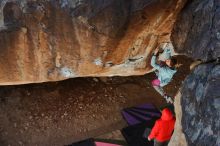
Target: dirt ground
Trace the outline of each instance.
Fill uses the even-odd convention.
[[[115,130],[123,128],[126,124],[121,115],[120,112],[123,108],[145,103],[153,103],[158,107],[165,106],[166,102],[151,86],[151,80],[157,77],[153,73],[141,76],[123,77],[106,77],[98,78],[94,77],[88,78],[81,78],[69,79],[64,81],[47,83],[10,86],[0,86],[0,146],[18,146],[22,145],[29,146],[60,146],[70,144],[75,141],[78,141],[90,137],[96,137]],[[165,91],[170,95],[174,96],[186,76],[189,72],[189,65],[192,61],[182,55],[178,60],[185,65],[180,67],[172,82],[165,87]]]

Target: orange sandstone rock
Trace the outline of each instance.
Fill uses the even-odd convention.
[[[164,0],[159,1],[149,0],[124,1],[122,0],[114,1],[112,0],[99,2],[98,0],[88,1],[57,1],[53,0],[45,1],[36,1],[32,0],[14,1],[1,1],[1,14],[0,49],[0,85],[30,83],[62,80],[68,78],[90,76],[113,76],[118,75],[123,76],[144,74],[150,71],[151,67],[149,63],[151,57],[151,53],[160,43],[170,41],[170,34],[177,16],[186,1],[180,0],[174,0],[170,1]]]

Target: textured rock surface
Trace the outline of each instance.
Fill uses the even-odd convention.
[[[63,146],[81,140],[106,134],[114,130],[123,128],[127,125],[122,116],[121,115],[121,110],[126,107],[138,105],[145,103],[154,103],[158,108],[162,106],[166,106],[166,102],[164,98],[160,97],[158,93],[151,87],[151,80],[155,78],[154,72],[143,76],[121,77],[86,78],[76,78],[64,81],[46,83],[11,86],[2,86],[0,89],[0,146],[54,146]],[[181,81],[185,78],[189,71],[189,65],[191,61],[185,57],[178,60],[185,64],[180,67],[178,72],[171,83],[164,89],[173,96],[181,85]]]
[[[181,91],[182,94],[181,101],[183,115],[182,118],[182,128],[186,138],[188,145],[192,145],[192,146],[196,145],[203,146],[209,145],[216,146],[220,145],[220,120],[219,122],[220,116],[220,87],[220,65],[212,63],[211,64],[199,65],[194,71],[191,75],[189,75],[185,81]]]
[[[194,70],[187,78],[184,82],[179,95],[177,96],[175,105],[177,117],[176,127],[177,131],[173,135],[170,145],[177,146],[175,145],[206,146],[220,146],[220,105],[220,65],[215,63],[215,62],[220,55],[220,39],[219,35],[220,29],[220,1],[216,0],[195,0],[193,1],[188,1],[181,14],[177,19],[171,38],[178,53],[183,53],[191,57],[196,60],[197,59],[201,60],[206,63],[198,65]]]
[[[169,143],[169,145],[174,146],[186,146],[187,144],[186,140],[185,135],[183,132],[181,121],[183,116],[181,105],[181,100],[180,100],[182,95],[181,94],[179,91],[175,98],[175,104],[174,102],[176,117],[175,129],[172,137]]]
[[[174,45],[176,49],[179,53],[183,53],[196,59],[200,59],[204,61],[207,61],[220,57],[220,1],[218,0],[192,0],[194,1],[189,1],[187,5],[183,10],[180,16],[177,20],[177,23],[174,28],[172,38]]]
[[[150,70],[149,59],[152,51],[159,43],[170,41],[170,35],[176,16],[182,7],[185,1],[179,0],[118,0],[50,0],[45,1],[27,0],[1,0],[0,21],[1,30],[0,33],[0,84],[19,84],[33,82],[40,82],[58,80],[74,77],[83,76],[104,76],[144,74]]]

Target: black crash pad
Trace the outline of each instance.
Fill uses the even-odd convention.
[[[142,123],[134,125],[132,125],[122,129],[121,131],[128,144],[128,146],[152,146],[154,145],[153,141],[148,141],[147,138],[144,138],[144,132],[146,128],[152,129],[152,128],[154,124],[155,120],[151,120],[146,123]],[[150,129],[149,131],[151,131]]]

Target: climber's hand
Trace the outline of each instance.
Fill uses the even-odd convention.
[[[154,55],[157,55],[159,51],[159,48],[156,48],[154,52]]]

